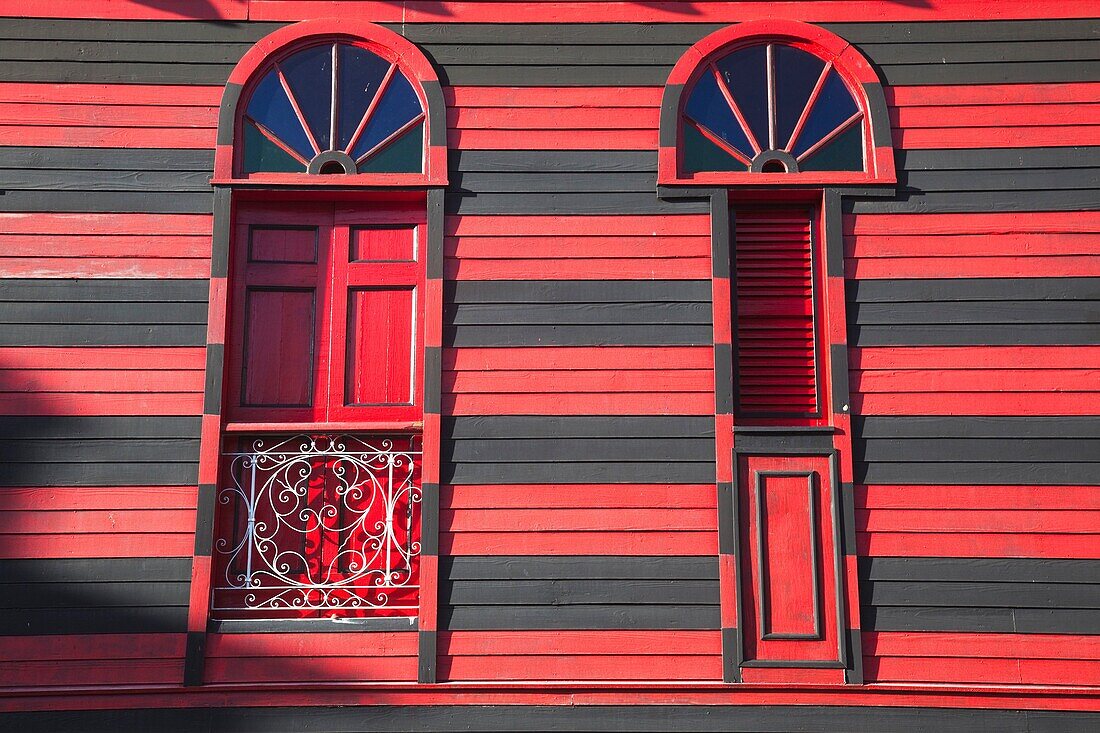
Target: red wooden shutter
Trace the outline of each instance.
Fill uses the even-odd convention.
[[[813,255],[810,211],[798,208],[753,209],[735,210],[733,217],[735,232],[734,263],[736,372],[739,415],[763,417],[812,416],[818,413],[819,403],[816,367]]]

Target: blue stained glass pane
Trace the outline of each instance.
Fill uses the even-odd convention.
[[[863,171],[863,147],[862,126],[856,123],[828,142],[799,164],[800,171]]]
[[[285,143],[308,160],[313,156],[313,149],[288,99],[275,71],[271,71],[257,85],[248,104],[246,114],[269,130]]]
[[[832,131],[841,123],[858,111],[858,107],[851,94],[835,70],[831,70],[797,140],[791,153],[797,157],[818,142]]]
[[[690,124],[685,124],[683,132],[683,162],[685,170],[691,172],[714,171],[745,171],[749,168],[709,140]]]
[[[415,91],[409,81],[401,73],[396,73],[390,81],[378,105],[374,110],[366,127],[350,154],[356,160],[421,113],[421,105]]]
[[[775,68],[777,146],[784,150],[825,65],[824,61],[802,50],[790,46],[778,45],[774,47],[773,56]]]
[[[350,141],[372,99],[378,90],[381,82],[391,65],[389,62],[364,49],[341,43],[338,47],[337,87],[338,149],[344,149]]]
[[[305,119],[322,151],[330,149],[330,132],[332,89],[332,45],[323,45],[307,49],[292,56],[279,64],[283,73]]]
[[[769,141],[768,128],[768,95],[766,45],[757,45],[738,51],[718,61],[716,65],[739,108],[759,144],[766,149]]]
[[[262,172],[305,172],[305,166],[284,151],[268,139],[253,125],[246,123],[244,131],[244,146],[243,167],[245,173]]]
[[[359,173],[417,173],[422,172],[424,122],[421,122],[366,160],[359,168]]]
[[[686,116],[709,130],[746,156],[751,159],[753,149],[730,107],[719,88],[718,83],[713,74],[705,71],[693,88],[684,109]],[[686,131],[691,125],[685,125]]]

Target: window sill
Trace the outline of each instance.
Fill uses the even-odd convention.
[[[227,433],[314,433],[366,432],[381,433],[404,432],[421,432],[424,426],[423,421],[376,421],[374,422],[279,422],[275,423],[235,422],[226,423],[223,431]]]
[[[214,633],[238,634],[249,633],[325,633],[387,631],[418,631],[418,617],[376,617],[371,618],[336,619],[332,618],[299,619],[210,620],[207,632]]]

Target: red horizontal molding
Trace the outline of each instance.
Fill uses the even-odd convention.
[[[154,214],[132,213],[82,213],[76,214],[35,212],[31,213],[0,213],[0,236],[17,235],[60,235],[59,242],[67,242],[70,237],[76,235],[95,235],[115,237],[125,235],[147,236],[152,235],[191,235],[209,237],[212,231],[212,217],[208,214]],[[40,245],[55,241],[52,236],[45,240],[40,240]],[[7,244],[7,238],[0,241]]]
[[[962,213],[873,214],[845,215],[843,228],[845,235],[863,235],[867,234],[896,236],[937,234],[942,235],[1044,233],[1059,233],[1078,234],[1084,232],[1100,232],[1100,211],[1090,212],[1074,212],[1069,216],[1064,212],[1006,212],[988,213],[984,212]]]
[[[1100,660],[1100,636],[1048,634],[974,633],[922,632],[863,632],[862,637],[864,656],[904,657],[952,657],[998,659],[1059,659]]]
[[[705,214],[686,214],[682,215],[588,215],[566,216],[516,215],[492,215],[448,216],[445,220],[445,236],[500,236],[509,237],[524,236],[547,237],[570,236],[590,236],[597,232],[599,236],[671,236],[694,235],[710,236],[710,216]]]
[[[161,534],[186,532],[195,521],[195,509],[150,509],[144,510],[119,507],[108,509],[84,509],[77,511],[63,511],[48,507],[36,510],[2,511],[0,515],[0,536],[58,534],[131,534],[154,533]]]
[[[347,646],[348,655],[341,657],[307,657],[274,659],[262,657],[236,658],[207,658],[205,668],[204,683],[216,684],[223,683],[262,683],[279,682],[300,684],[304,683],[340,681],[359,682],[416,681],[418,664],[416,656],[396,656],[390,657],[364,656],[359,653],[360,646]],[[346,646],[349,634],[344,634]]]
[[[721,653],[721,638],[718,630],[683,631],[677,630],[650,631],[597,630],[555,630],[551,631],[462,631],[440,632],[438,639],[439,652],[444,655],[469,656],[577,655],[584,656],[617,655],[646,656],[681,655],[708,655]]]
[[[552,393],[663,392],[676,393],[713,391],[714,375],[711,369],[643,370],[593,370],[574,371],[554,370],[490,371],[481,372],[459,371],[443,371],[442,388],[445,393],[460,394],[501,394]]]
[[[1100,144],[1100,125],[1079,125],[1044,126],[968,127],[905,129],[893,131],[893,140],[896,147],[907,149],[955,149],[988,148],[1055,147],[1091,146]]]
[[[1029,415],[1057,416],[1094,415],[1100,413],[1100,393],[1060,392],[1009,393],[943,392],[932,394],[920,392],[916,393],[852,394],[852,410],[854,414],[873,415],[971,415],[1004,416]]]
[[[966,683],[981,684],[996,683],[1005,684],[1100,685],[1100,662],[1093,660],[1064,659],[1060,660],[1032,659],[985,659],[975,654],[976,658],[944,657],[933,656],[917,658],[881,657],[864,657],[864,670],[867,681],[892,682]]]
[[[5,487],[0,494],[0,511],[9,512],[47,510],[63,511],[70,510],[148,510],[195,509],[197,487],[171,486],[130,486],[126,487],[91,487],[69,488],[41,487]]]
[[[620,531],[655,532],[699,531],[717,530],[717,517],[713,508],[685,509],[664,507],[654,508],[606,508],[599,512],[593,512],[587,509],[560,508],[472,509],[441,509],[439,519],[441,532],[502,533]]]
[[[205,368],[205,349],[201,347],[0,347],[0,369],[52,369],[64,364],[67,369],[107,370],[112,369],[157,370],[200,370]]]
[[[41,102],[7,102],[0,96],[0,125],[52,126],[61,127],[150,128],[216,128],[218,121],[218,105],[187,106],[162,106],[130,100],[126,103],[107,104],[99,102],[89,104]],[[5,91],[0,87],[0,95]]]
[[[849,353],[852,370],[971,369],[1100,369],[1100,346],[1076,346],[977,346],[917,347],[864,347],[851,349]]]
[[[129,685],[182,685],[183,664],[181,659],[135,659],[117,660],[108,658],[103,659],[72,661],[22,661],[0,664],[0,686],[5,688],[42,687],[61,687]]]
[[[646,654],[628,654],[572,656],[562,654],[546,655],[535,658],[528,656],[475,656],[469,655],[442,657],[439,663],[439,677],[445,681],[468,680],[531,680],[533,676],[545,680],[718,680],[722,677],[722,660],[720,652],[708,655],[692,655],[679,653],[674,656],[657,656]]]
[[[1091,231],[1075,232],[1039,232],[989,234],[911,234],[904,232],[893,234],[849,234],[845,239],[845,256],[859,259],[862,266],[865,260],[883,258],[894,262],[907,258],[947,258],[962,260],[1016,256],[1031,259],[1031,265],[1040,264],[1035,258],[1047,256],[1056,257],[1100,254],[1100,232]]]
[[[210,271],[209,259],[185,259],[137,257],[131,258],[33,257],[0,257],[0,277],[11,278],[90,278],[201,279],[209,277]]]
[[[154,633],[134,634],[104,634],[25,636],[0,636],[0,660],[7,662],[19,661],[66,662],[104,660],[180,659],[185,655],[186,634]]]
[[[173,533],[167,530],[159,530],[155,533],[144,533],[132,534],[117,532],[94,534],[0,534],[0,559],[43,558],[166,557],[190,557],[194,550],[194,522],[192,518],[189,529],[179,528]]]
[[[960,85],[924,85],[904,86],[888,85],[883,88],[887,103],[890,107],[938,107],[964,105],[990,105],[997,106],[1010,105],[1095,103],[1100,97],[1100,82],[1080,82],[1076,83]]]
[[[545,393],[511,394],[504,397],[498,394],[444,394],[442,400],[444,414],[461,415],[636,415],[640,414],[683,415],[697,415],[714,414],[714,399],[712,393],[679,393],[620,392],[616,393],[589,393],[579,394]]]
[[[108,127],[82,126],[62,127],[54,126],[12,125],[0,125],[0,144],[14,146],[119,148],[154,148],[213,149],[217,133],[211,128]]]
[[[359,14],[376,22],[466,22],[515,23],[676,22],[737,22],[785,17],[812,22],[1011,19],[1092,17],[1094,6],[1081,0],[1066,0],[1038,13],[1033,2],[1025,0],[979,0],[963,3],[946,0],[930,0],[919,5],[876,3],[840,0],[801,2],[790,0],[762,5],[753,1],[718,2],[712,0],[687,4],[679,2],[611,2],[598,5],[588,2],[429,2],[425,0],[398,3],[355,0],[334,0],[326,4],[326,13],[332,16]],[[317,16],[316,3],[311,0],[248,0],[248,17],[252,20],[299,20]]]
[[[1012,368],[999,369],[985,367],[976,369],[910,369],[853,371],[849,373],[852,392],[871,393],[925,393],[955,392],[992,393],[1023,392],[1100,392],[1100,368],[1078,369],[1034,368],[1030,369]]]
[[[247,20],[249,0],[175,0],[169,3],[151,3],[146,0],[115,0],[111,2],[83,3],[60,3],[49,0],[0,0],[0,15],[12,17],[77,18],[104,19],[195,20]]]
[[[537,259],[458,260],[448,257],[445,262],[445,277],[454,280],[548,280],[571,279],[613,280],[652,279],[689,280],[704,279],[710,275],[710,258],[660,258],[637,259]]]
[[[457,371],[486,371],[528,369],[548,370],[631,369],[637,370],[648,369],[711,369],[713,365],[713,351],[711,347],[658,347],[603,346],[593,347],[456,348],[444,350],[442,369]],[[1100,346],[1096,351],[1100,356]]]
[[[664,260],[675,258],[709,258],[711,254],[710,236],[704,234],[657,236],[651,234],[614,236],[602,236],[591,234],[584,236],[557,236],[551,237],[529,236],[518,237],[502,236],[449,236],[444,239],[444,253],[446,257],[457,258],[464,261],[510,259],[514,260],[577,259],[627,259],[656,258]]]
[[[992,509],[1071,510],[1100,511],[1100,487],[1092,486],[983,486],[967,485],[945,486],[877,485],[858,485],[855,492],[856,508],[873,510],[896,509],[922,509],[926,511]]]
[[[1025,505],[1009,509],[947,509],[937,508],[887,509],[857,509],[855,519],[857,530],[872,533],[945,533],[949,532],[974,533],[1083,534],[1100,536],[1100,511],[1070,510],[1058,510]]]
[[[51,392],[47,393],[0,393],[0,415],[90,415],[197,415],[201,413],[203,402],[201,392],[183,393],[115,393],[111,394],[88,392],[77,393]]]
[[[273,658],[282,657],[293,658],[290,663],[307,662],[314,657],[416,657],[418,648],[417,631],[404,632],[382,631],[361,631],[352,636],[358,637],[359,644],[346,633],[236,633],[228,634],[214,633],[209,635],[206,648],[206,658]]]
[[[0,360],[0,389],[5,392],[50,393],[175,393],[179,395],[201,392],[204,386],[204,372],[203,368],[170,370],[120,369],[10,369]],[[56,362],[58,367],[66,362]],[[141,362],[133,362],[136,367]]]
[[[628,107],[621,104],[606,103],[602,106],[494,107],[461,106],[447,111],[448,128],[462,130],[533,131],[568,130],[579,136],[595,131],[618,130],[650,131],[656,130],[659,124],[660,105],[641,107]],[[5,106],[0,103],[0,120],[4,120]],[[607,102],[617,101],[612,96]]]
[[[464,555],[613,555],[644,556],[653,555],[692,556],[711,555],[717,552],[717,532],[691,532],[591,531],[582,532],[441,532],[440,548],[441,554]]]
[[[440,507],[445,510],[477,509],[584,508],[608,509],[638,507],[645,508],[660,507],[672,509],[695,508],[715,509],[716,503],[716,487],[711,484],[511,484],[507,485],[471,485],[443,486],[440,490]]]
[[[857,532],[857,550],[860,555],[882,557],[1058,558],[1070,559],[1100,559],[1100,542],[1095,534],[979,533],[925,533]]]

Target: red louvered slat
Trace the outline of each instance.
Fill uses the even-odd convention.
[[[818,412],[811,230],[809,210],[794,208],[735,210],[734,215],[735,241],[734,254],[736,314],[735,340],[739,415],[745,417],[809,416]]]

